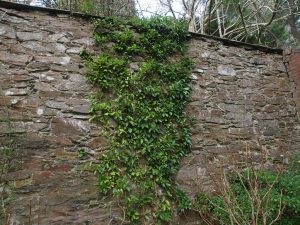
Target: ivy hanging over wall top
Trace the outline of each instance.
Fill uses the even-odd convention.
[[[90,55],[85,51],[80,54],[86,59],[87,71],[87,76],[90,82],[98,88],[99,92],[92,95],[91,100],[91,119],[96,122],[100,122],[105,128],[105,133],[109,141],[110,147],[107,151],[101,152],[100,162],[96,167],[100,192],[107,195],[111,194],[119,199],[126,210],[126,221],[131,224],[167,224],[171,222],[175,211],[180,213],[191,206],[189,198],[175,185],[174,176],[179,168],[180,161],[187,153],[191,145],[191,138],[188,121],[184,111],[190,94],[190,75],[194,64],[185,55],[187,45],[188,33],[184,23],[176,22],[171,19],[161,17],[149,19],[133,19],[127,22],[111,18],[96,21],[94,36],[98,46],[103,53],[98,57]],[[138,65],[133,68],[133,64]]]

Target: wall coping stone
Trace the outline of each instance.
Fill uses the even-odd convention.
[[[11,2],[5,1],[0,0],[0,7],[10,9],[29,11],[40,11],[47,12],[53,14],[68,14],[75,17],[79,17],[89,19],[96,18],[100,18],[98,19],[105,18],[100,16],[95,16],[82,13],[74,12],[67,10],[56,9],[44,7],[27,5],[25,4]],[[243,47],[249,50],[258,50],[264,52],[270,53],[281,54],[283,53],[283,49],[277,48],[272,48],[265,46],[247,43],[228,39],[210,35],[191,32],[189,32],[191,38],[197,38],[204,39],[206,38],[221,41],[223,44],[233,46],[238,46]],[[10,14],[9,11],[8,14]]]

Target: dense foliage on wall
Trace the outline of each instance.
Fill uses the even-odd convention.
[[[93,94],[91,98],[91,119],[102,124],[110,144],[109,150],[101,152],[100,162],[96,167],[96,172],[98,176],[100,193],[111,194],[121,200],[122,206],[126,208],[126,216],[123,220],[132,223],[161,224],[171,221],[175,211],[181,212],[190,207],[191,203],[187,197],[175,184],[174,177],[181,160],[189,150],[191,143],[188,121],[184,111],[190,94],[190,76],[193,64],[189,59],[184,56],[188,37],[185,24],[161,17],[148,20],[134,19],[127,23],[116,19],[96,20],[94,37],[103,54],[96,57],[84,51],[81,55],[87,59],[87,76],[90,82],[99,88],[99,92]]]

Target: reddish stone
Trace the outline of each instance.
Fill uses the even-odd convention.
[[[34,173],[32,179],[34,184],[36,185],[40,184],[47,183],[49,182],[49,178],[50,178],[53,176],[53,172],[49,171],[40,171],[42,172]]]
[[[298,100],[299,98],[300,100],[300,51],[299,51],[300,49],[292,49],[291,51],[287,52],[286,51],[285,57],[288,64],[288,69],[291,76],[294,81],[296,86],[294,96],[296,100],[296,105],[299,110],[300,106],[300,104]],[[300,111],[298,110],[298,116],[300,115]]]
[[[101,137],[97,137],[92,139],[87,143],[87,146],[91,148],[95,148],[104,147],[108,145],[107,140],[105,138]]]
[[[42,168],[42,161],[39,159],[32,159],[31,161],[23,165],[25,166],[22,166],[26,169],[33,170],[41,170]]]
[[[51,122],[51,124],[52,132],[57,135],[75,136],[78,136],[80,133],[80,131],[69,122],[68,119],[61,118],[59,117],[55,117]]]
[[[53,144],[65,146],[72,146],[73,144],[71,140],[69,138],[61,136],[49,136],[45,138],[47,139],[46,140],[51,144]]]
[[[48,170],[55,172],[69,172],[71,169],[72,168],[68,165],[64,164],[62,165],[58,165],[50,166],[52,167]]]
[[[51,151],[55,157],[57,157],[61,159],[65,159],[72,160],[77,158],[78,156],[77,152],[73,152],[67,151],[61,148],[57,149],[52,149]]]

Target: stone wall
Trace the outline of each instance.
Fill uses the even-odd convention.
[[[240,47],[226,46],[219,42],[205,38],[193,38],[190,44],[189,54],[196,63],[192,84],[193,90],[190,103],[187,110],[195,122],[193,126],[193,145],[191,154],[185,159],[176,179],[192,196],[200,190],[213,193],[215,181],[224,168],[234,164],[242,167],[246,162],[245,157],[250,157],[252,161],[268,164],[275,162],[286,162],[288,157],[292,154],[299,154],[300,146],[300,132],[299,121],[293,95],[295,91],[295,84],[287,74],[282,55],[269,53],[257,50]]]
[[[300,49],[287,49],[284,53],[284,61],[286,65],[288,73],[292,82],[294,86],[293,91],[293,98],[296,104],[297,108],[298,116],[299,121],[300,119]]]
[[[6,211],[12,224],[108,224],[122,217],[122,211],[112,199],[98,195],[96,178],[92,174],[81,171],[85,163],[96,158],[99,150],[107,147],[106,140],[99,135],[101,126],[89,122],[88,110],[89,106],[88,96],[93,89],[84,76],[84,63],[79,56],[80,49],[86,48],[91,52],[95,51],[90,20],[65,14],[28,10],[30,11],[0,8],[0,119],[0,145],[4,145],[8,138],[10,129],[18,144],[12,168],[5,178],[10,187],[7,191],[11,197]],[[235,46],[209,38],[194,36],[190,42],[189,55],[196,62],[195,70],[191,78],[193,90],[187,112],[193,119],[193,146],[191,152],[182,163],[182,167],[177,176],[177,183],[192,196],[199,191],[213,192],[215,187],[213,178],[217,177],[223,167],[238,163],[242,165],[246,149],[257,162],[262,156],[267,156],[270,162],[281,161],[291,154],[298,154],[300,143],[300,128],[294,99],[295,83],[291,82],[285,68],[281,54],[258,50],[254,47],[241,45]],[[82,149],[89,153],[86,159],[78,159],[78,153]],[[193,224],[183,217],[178,224]]]

